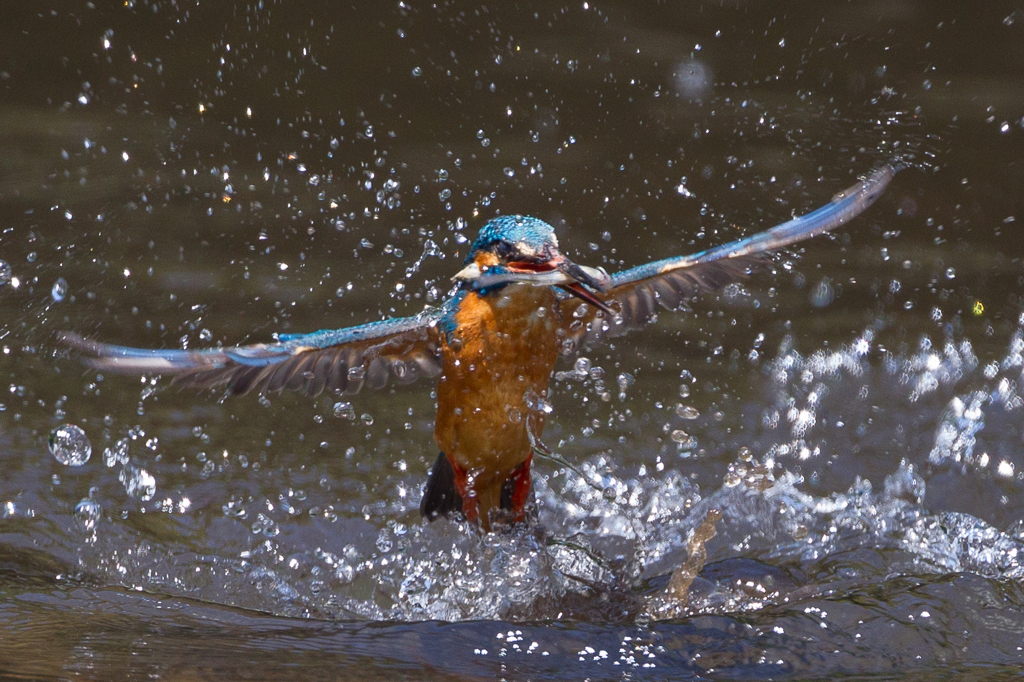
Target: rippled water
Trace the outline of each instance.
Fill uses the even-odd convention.
[[[1016,676],[1024,655],[1020,552],[1024,541],[1024,329],[1020,239],[1024,111],[1019,8],[996,5],[969,14],[959,3],[907,2],[810,7],[793,3],[654,6],[594,2],[569,6],[383,5],[354,10],[304,2],[228,6],[135,0],[119,6],[14,6],[0,12],[0,379],[0,677],[623,679]],[[55,332],[66,329],[113,342],[160,348],[232,344],[417,312],[442,299],[476,229],[495,213],[527,212],[553,223],[573,260],[614,270],[747,235],[822,204],[859,174],[897,156],[911,163],[865,217],[780,259],[777,268],[558,368],[545,444],[551,453],[535,460],[536,523],[489,536],[451,520],[424,525],[417,512],[422,482],[436,455],[430,382],[349,396],[229,398],[178,390],[156,380],[94,375],[55,348]],[[682,600],[671,596],[681,566],[699,569]]]

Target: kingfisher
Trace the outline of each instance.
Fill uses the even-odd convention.
[[[493,524],[524,521],[531,492],[531,462],[544,428],[550,382],[558,359],[649,323],[661,307],[679,311],[701,292],[713,291],[750,274],[757,266],[772,261],[769,253],[847,223],[869,207],[886,188],[899,167],[882,166],[816,210],[759,233],[691,255],[662,259],[609,275],[602,269],[575,264],[562,253],[553,227],[537,218],[520,215],[499,216],[485,223],[472,245],[462,269],[454,275],[454,294],[438,307],[429,307],[417,315],[304,334],[278,334],[274,342],[194,350],[141,349],[98,342],[70,332],[61,333],[60,341],[98,371],[147,375],[171,375],[177,384],[199,388],[219,388],[231,394],[274,393],[288,389],[314,397],[326,391],[353,395],[363,387],[380,388],[393,381],[403,385],[423,376],[437,378],[435,438],[439,453],[426,481],[419,513],[428,520],[458,514],[489,532]]]

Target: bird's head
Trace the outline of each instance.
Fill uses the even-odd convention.
[[[453,277],[477,291],[495,290],[508,284],[521,283],[543,286],[557,286],[603,310],[612,312],[593,292],[605,292],[611,287],[611,279],[604,270],[576,265],[560,252],[554,229],[548,224],[534,217],[514,215],[495,218],[486,223],[473,243],[463,269]]]

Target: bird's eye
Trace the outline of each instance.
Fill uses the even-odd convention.
[[[495,242],[492,248],[492,252],[501,258],[507,259],[512,257],[518,253],[518,249],[508,241],[500,240]]]

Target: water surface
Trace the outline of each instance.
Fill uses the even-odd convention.
[[[1009,2],[967,12],[960,3],[517,4],[369,4],[357,10],[314,3],[23,3],[0,11],[0,506],[0,675],[13,678],[738,679],[1011,677],[1022,662],[1024,320],[1018,216],[1022,216],[1024,131],[1023,14]],[[536,525],[486,537],[454,521],[423,525],[417,511],[422,482],[436,455],[430,382],[349,396],[234,398],[178,390],[163,381],[91,374],[54,346],[63,328],[111,342],[155,348],[265,342],[275,332],[303,332],[416,313],[442,300],[477,228],[496,213],[531,213],[553,224],[572,259],[612,270],[737,239],[816,207],[878,165],[899,158],[910,165],[869,212],[834,235],[802,244],[768,272],[559,367],[545,441],[556,457],[535,462]],[[724,514],[687,602],[663,619],[654,602],[686,555],[687,539],[712,508]]]

